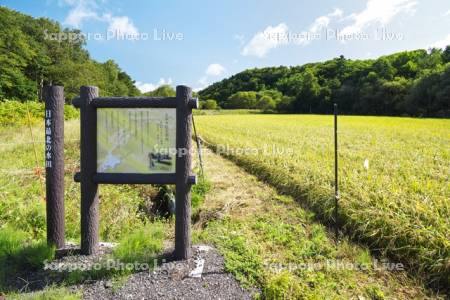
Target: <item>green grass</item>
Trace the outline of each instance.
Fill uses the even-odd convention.
[[[300,208],[291,207],[292,213],[287,213],[282,205],[277,208],[285,212],[285,217],[274,211],[263,213],[259,216],[249,216],[243,220],[237,220],[232,218],[219,221],[210,222],[205,230],[199,234],[198,238],[204,241],[213,242],[224,256],[226,270],[231,273],[247,288],[255,287],[260,289],[259,297],[266,299],[322,299],[332,296],[341,299],[349,298],[356,295],[368,295],[364,288],[368,280],[366,276],[375,276],[371,270],[366,275],[359,272],[346,270],[320,269],[314,270],[295,268],[307,263],[323,264],[339,258],[341,262],[354,263],[353,258],[362,251],[345,243],[337,251],[332,241],[327,238],[325,227],[313,223],[310,215],[300,215],[304,213]],[[290,222],[286,217],[297,217]],[[282,265],[282,269],[276,269]]]
[[[450,171],[450,120],[373,117],[344,117],[339,118],[340,175],[341,198],[339,216],[343,230],[353,238],[368,244],[371,248],[387,254],[395,261],[400,261],[431,283],[439,281],[443,287],[450,285],[450,205],[450,186],[447,181]],[[242,116],[220,115],[216,116],[198,116],[196,120],[199,133],[213,149],[247,149],[247,151],[230,151],[222,153],[236,162],[247,170],[275,186],[279,190],[293,196],[317,213],[318,217],[328,223],[333,221],[333,117],[308,115],[248,115]],[[363,168],[366,158],[369,162],[369,169]],[[281,151],[293,151],[283,154],[272,152]]]
[[[1,128],[0,133],[0,152],[2,156],[0,163],[0,229],[7,225],[25,232],[32,239],[45,239],[46,224],[45,213],[45,190],[44,157],[43,128],[42,124],[37,124],[32,127],[37,155],[37,162],[34,153],[32,139],[27,127]],[[101,185],[100,190],[100,239],[104,241],[117,241],[121,238],[123,233],[129,232],[134,228],[143,226],[146,221],[144,214],[138,208],[143,199],[143,195],[132,185]],[[65,208],[66,240],[79,242],[80,232],[80,184],[73,181],[73,175],[79,168],[79,120],[66,121],[65,128]]]
[[[161,253],[163,249],[163,240],[165,236],[162,223],[154,222],[136,230],[124,236],[120,241],[118,245],[114,250],[113,254],[114,258],[118,259],[122,262],[127,263],[132,263],[136,262],[145,263],[152,263],[157,254]]]
[[[246,229],[245,224],[240,223],[226,218],[224,221],[216,222],[210,222],[206,231],[198,233],[200,234],[196,238],[203,241],[214,242],[224,256],[226,270],[231,273],[246,287],[260,286],[264,284],[263,265],[263,261],[260,254],[261,248],[252,242],[241,232]]]
[[[123,235],[119,242],[113,250],[111,254],[105,255],[99,262],[101,267],[88,270],[75,270],[67,274],[63,284],[70,285],[79,284],[83,282],[109,278],[116,282],[123,283],[128,275],[138,271],[129,266],[135,266],[140,268],[144,265],[151,269],[155,266],[155,262],[159,264],[158,257],[163,252],[163,242],[167,234],[163,223],[156,221],[137,228]],[[109,267],[109,261],[118,262],[123,265],[116,264],[111,268]]]
[[[25,232],[32,239],[45,239],[45,171],[42,167],[44,162],[43,124],[34,124],[32,130],[32,137],[26,126],[5,127],[0,129],[0,151],[2,159],[0,161],[0,229],[7,225]],[[149,220],[139,208],[156,191],[152,186],[114,185],[100,185],[100,239],[104,241],[118,241],[124,233],[129,232],[135,228],[141,227]],[[73,174],[79,170],[79,120],[70,120],[65,123],[65,208],[66,240],[79,241],[80,231],[80,184],[73,181]],[[194,210],[200,205],[208,187],[208,183],[201,181],[198,186],[193,187],[192,198]],[[38,156],[35,158],[34,147]]]
[[[11,279],[23,272],[37,269],[43,267],[45,261],[49,261],[53,260],[55,253],[55,248],[47,246],[45,241],[34,241],[27,239],[26,233],[14,229],[10,227],[5,227],[0,230],[0,292],[8,290],[5,284],[8,279]]]
[[[304,297],[304,294],[301,285],[292,273],[285,271],[283,271],[278,274],[272,277],[263,290],[264,298],[267,299],[300,299]]]
[[[44,114],[44,103],[35,101],[20,102],[18,101],[0,101],[0,125],[5,126],[23,125],[31,123],[34,124],[39,122],[43,122]],[[79,117],[79,111],[71,105],[64,105],[64,111],[65,119],[67,120],[77,118]],[[28,119],[28,112],[30,117]]]
[[[193,215],[197,214],[201,206],[202,205],[206,195],[211,189],[211,183],[207,180],[209,179],[199,176],[200,177],[196,185],[191,186],[191,197],[192,215]]]
[[[51,286],[41,291],[24,294],[22,293],[14,293],[8,294],[8,299],[34,300],[75,300],[82,299],[81,291],[73,291],[63,287],[55,287]]]
[[[405,271],[391,271],[380,268],[379,264],[383,257],[373,256],[367,248],[356,244],[343,237],[339,243],[335,243],[334,236],[324,225],[317,222],[314,213],[301,207],[292,197],[280,194],[273,188],[263,183],[230,162],[213,154],[206,154],[205,158],[207,175],[214,184],[204,203],[202,215],[211,217],[193,232],[195,243],[213,243],[224,257],[226,270],[234,275],[245,287],[249,287],[258,298],[265,299],[379,299],[383,296],[387,299],[434,299],[442,297],[424,289],[423,284],[420,280],[408,277]]]
[[[194,110],[193,113],[195,115],[240,115],[253,114],[257,114],[261,113],[261,110],[255,109],[224,109],[206,110],[201,109],[197,110]]]
[[[206,228],[195,233],[196,240],[214,242],[225,257],[227,270],[234,274],[245,286],[261,288],[262,297],[271,298],[317,298],[343,294],[339,298],[357,294],[373,297],[394,297],[393,291],[379,283],[371,285],[365,284],[379,275],[372,270],[366,275],[343,272],[294,272],[287,275],[269,272],[265,267],[265,262],[301,263],[306,260],[321,261],[325,259],[341,257],[360,263],[370,262],[371,256],[367,250],[344,250],[346,243],[337,250],[326,236],[326,230],[322,225],[314,224],[312,215],[303,211],[288,197],[276,197],[279,213],[272,211],[259,214],[248,214],[248,218],[242,219],[229,218],[208,222]],[[273,162],[272,157],[260,157],[237,155],[232,158],[247,169],[274,183],[284,183],[285,192],[306,192],[298,198],[308,199],[308,203],[325,201],[328,206],[332,199],[332,177],[327,173],[332,171],[331,119],[317,116],[302,117],[288,116],[289,122],[284,122],[273,115],[251,115],[239,116],[226,115],[222,116],[200,116],[196,119],[201,135],[211,141],[227,140],[232,147],[243,140],[258,145],[262,140],[280,142],[288,140],[291,146],[300,137],[312,137],[319,132],[319,141],[303,138],[302,149],[307,150],[301,155],[297,153],[293,156],[295,166],[282,157]],[[39,175],[42,170],[37,168],[30,134],[27,127],[15,126],[0,129],[2,159],[0,165],[0,232],[12,228],[19,230],[27,244],[45,240],[45,205]],[[156,254],[161,242],[158,222],[155,227],[139,208],[154,190],[147,186],[101,185],[100,190],[100,239],[104,241],[118,241],[122,259],[132,257],[134,252],[141,253],[138,257],[149,258],[144,249]],[[73,174],[79,166],[79,120],[71,120],[65,124],[65,150],[66,172],[65,177],[66,239],[78,242],[80,225],[79,184],[73,182]],[[73,272],[64,283],[68,285],[99,278],[124,277],[126,273],[108,272],[102,269],[97,272]],[[203,198],[215,186],[206,181],[192,188],[193,213],[209,204]],[[446,143],[436,131],[445,131],[446,120],[441,120],[412,135],[417,140],[424,131],[433,130],[433,142],[428,150],[439,149]],[[36,124],[33,128],[33,135],[36,139],[37,165],[42,167],[43,161],[42,124]],[[343,158],[342,169],[349,162],[356,171],[369,173],[376,178],[378,168],[370,156],[370,167],[368,171],[355,167],[363,162],[356,162],[354,157]],[[321,194],[315,189],[303,189],[304,185],[290,180],[303,172],[307,174],[312,186],[322,186]],[[274,179],[266,174],[273,175],[273,171],[264,173],[263,158],[271,167],[283,163]],[[317,119],[315,123],[291,126],[299,120],[295,118]],[[440,166],[431,174],[440,180],[446,180]],[[343,216],[353,204],[343,197]],[[170,220],[162,225],[165,229],[165,234],[173,230],[173,222]],[[320,212],[324,204],[312,206],[323,218],[327,215]],[[344,146],[346,156],[349,152],[348,147],[359,146],[353,142]],[[276,118],[272,123],[277,128],[270,128],[271,123],[264,118]],[[433,205],[428,210],[436,209],[434,197],[429,199]],[[149,234],[155,238],[148,243],[144,238]],[[379,129],[376,136],[384,136],[385,129]],[[314,172],[321,169],[326,176]],[[435,155],[435,161],[443,158],[439,155]],[[260,195],[264,200],[272,195]],[[260,121],[252,126],[253,118]],[[426,170],[422,170],[421,176],[428,174]],[[292,134],[295,139],[289,139],[287,134]],[[354,236],[361,237],[361,232],[356,232]],[[448,160],[448,151],[442,150],[447,155],[444,160]],[[362,151],[361,156],[366,158],[366,153]],[[307,164],[313,163],[317,170]],[[402,194],[403,187],[396,192]],[[362,218],[361,214],[351,216]],[[225,129],[220,130],[221,122]],[[405,161],[402,165],[411,166]],[[40,257],[33,254],[28,257]],[[409,140],[402,136],[402,141]],[[350,183],[346,181],[347,190]]]

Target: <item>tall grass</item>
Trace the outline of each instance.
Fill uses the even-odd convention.
[[[409,267],[411,271],[417,272],[430,283],[440,282],[441,286],[450,286],[450,203],[450,190],[448,182],[450,171],[450,120],[442,120],[377,117],[341,117],[339,130],[341,194],[339,216],[342,227],[349,235],[370,245],[372,249],[379,250],[387,254],[395,261],[400,261]],[[254,115],[238,116],[229,115],[225,116],[197,116],[197,125],[201,136],[216,150],[232,150],[221,153],[284,192],[294,196],[317,213],[326,222],[333,222],[333,139],[332,118],[327,116],[275,115]],[[368,170],[363,166],[366,159],[370,162]]]
[[[33,134],[38,155],[38,161],[35,160],[32,141],[28,128],[17,126],[0,130],[0,153],[1,157],[0,164],[0,229],[6,224],[25,232],[34,239],[45,239],[46,226],[45,213],[45,191],[44,178],[40,181],[39,176],[46,177],[41,169],[44,164],[43,124],[35,124],[33,128]],[[100,190],[100,240],[105,241],[118,241],[123,234],[145,224],[146,214],[139,210],[139,205],[144,201],[143,197],[135,187],[130,185],[101,185]],[[80,184],[73,181],[73,175],[79,168],[79,120],[74,120],[65,122],[65,143],[64,147],[65,155],[65,210],[66,240],[79,242],[80,234]]]
[[[43,121],[44,115],[44,103],[40,102],[32,101],[23,102],[15,101],[0,101],[0,126],[24,125],[31,121],[31,123],[35,123]],[[79,111],[71,105],[65,105],[64,110],[65,119],[67,120],[79,117]],[[28,114],[30,118],[28,118]]]

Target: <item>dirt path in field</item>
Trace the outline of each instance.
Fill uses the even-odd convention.
[[[252,241],[260,250],[263,260],[281,264],[302,261],[297,259],[302,245],[308,245],[315,242],[315,236],[311,235],[321,225],[314,222],[311,218],[305,217],[308,213],[301,209],[298,204],[289,197],[279,195],[276,190],[260,181],[254,176],[246,172],[230,161],[206,150],[204,155],[205,173],[213,186],[212,190],[207,196],[201,213],[199,222],[194,226],[198,231],[204,230],[208,231],[208,222],[228,219],[230,223],[238,223],[243,224],[240,233],[250,245]],[[420,283],[408,277],[406,273],[402,271],[393,272],[384,270],[369,269],[369,270],[320,271],[312,272],[311,276],[305,276],[294,270],[289,273],[302,290],[299,294],[280,294],[289,297],[323,298],[362,299],[429,299],[442,298],[423,288]],[[332,249],[331,259],[349,262],[355,262],[368,251],[344,239],[337,247],[325,228],[326,235],[319,243],[323,247],[328,247]],[[258,238],[262,233],[254,226],[256,218],[259,225],[263,222],[267,222],[268,227],[276,231],[278,224],[288,225],[295,229],[301,227],[305,235],[298,234],[294,239],[299,240],[298,245],[287,241],[281,246],[276,241],[277,237],[272,234],[267,237]],[[303,260],[316,262],[323,260],[321,251]],[[270,270],[264,270],[267,284],[273,283],[270,278],[277,278]],[[288,290],[295,289],[295,285],[283,287]],[[283,238],[282,231],[279,237]]]

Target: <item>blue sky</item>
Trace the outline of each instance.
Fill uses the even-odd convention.
[[[68,0],[26,1],[22,0],[0,0],[0,4],[36,17],[48,17],[58,21],[65,27],[78,28],[90,36],[86,46],[93,58],[99,61],[114,59],[137,83],[141,90],[148,91],[166,82],[173,85],[186,84],[197,90],[219,80],[248,68],[285,65],[289,66],[330,59],[341,54],[348,58],[357,59],[373,58],[394,52],[450,44],[450,2],[446,0],[362,0],[272,1],[264,0],[182,1],[168,0],[164,1]]]

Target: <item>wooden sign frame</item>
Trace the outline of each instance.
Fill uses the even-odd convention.
[[[81,183],[81,252],[88,255],[96,252],[98,245],[99,211],[98,184],[176,184],[176,202],[175,247],[174,256],[178,259],[187,259],[190,255],[190,227],[191,209],[190,186],[196,183],[196,176],[191,174],[191,131],[192,109],[198,108],[198,99],[192,97],[191,87],[183,86],[176,86],[176,97],[99,97],[98,88],[94,86],[82,86],[80,90],[80,97],[73,100],[73,105],[80,109],[80,149],[81,171],[74,176],[74,180]],[[132,173],[97,173],[97,108],[176,108],[176,160],[175,173],[148,174]]]

